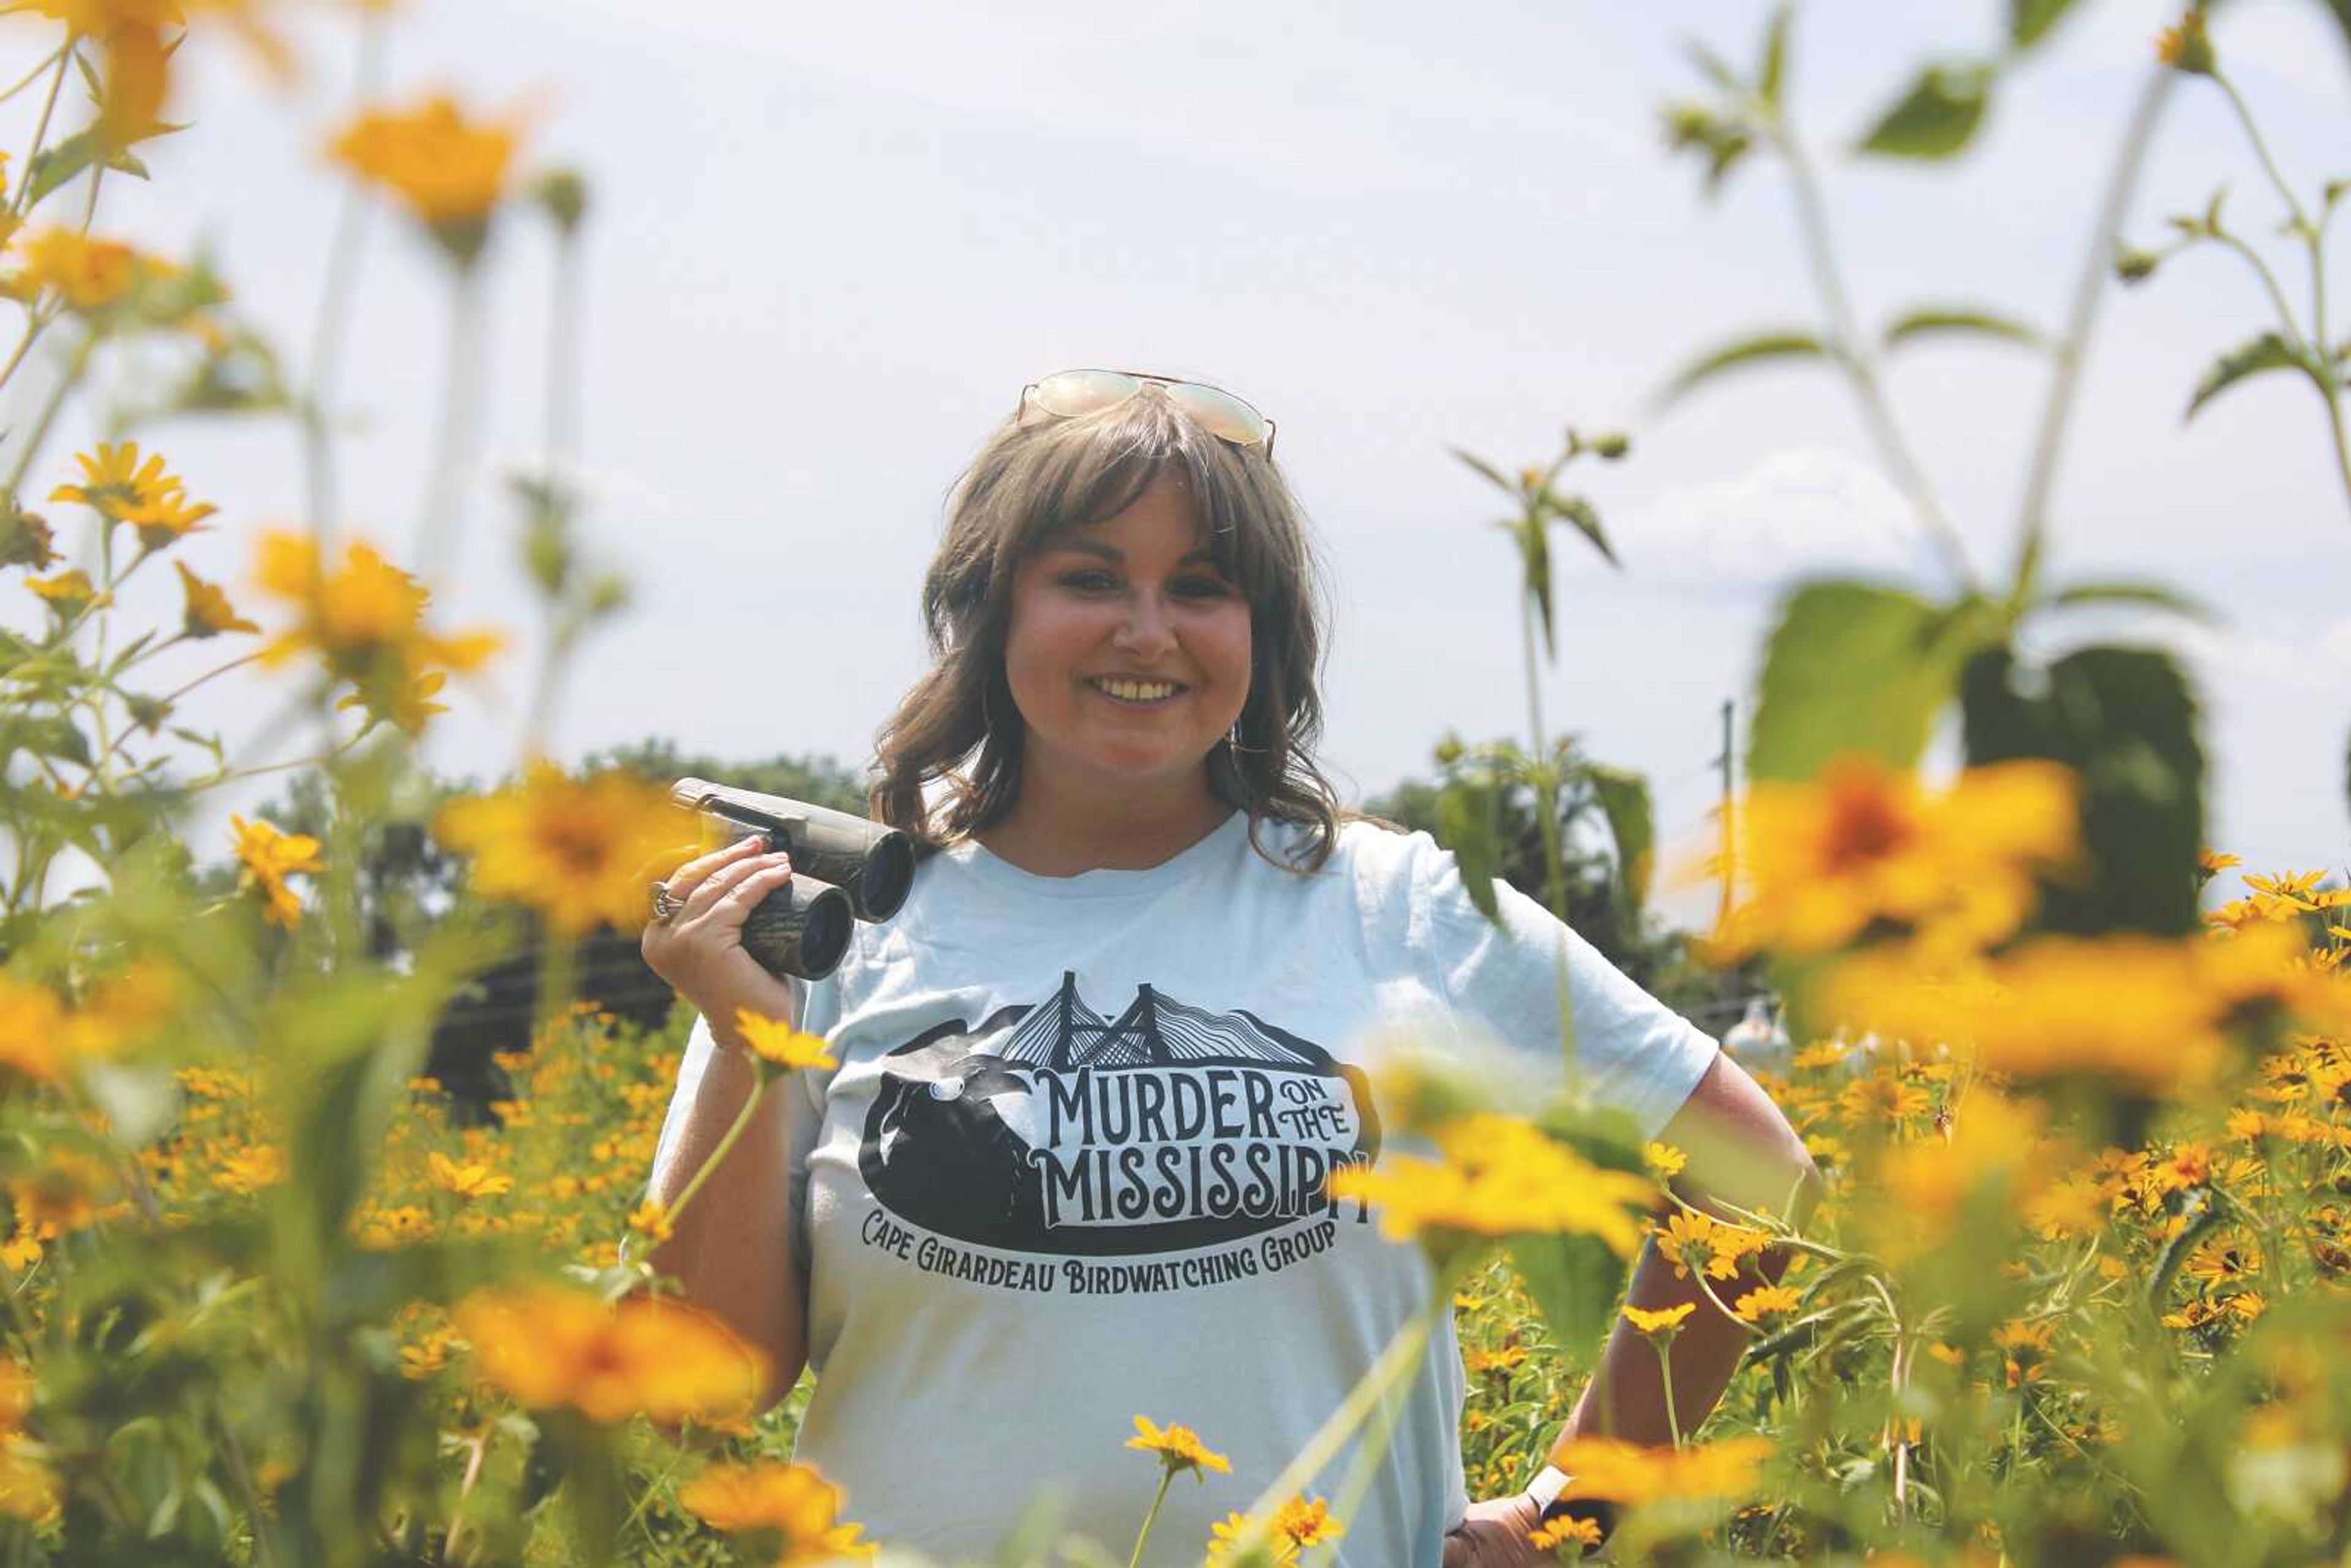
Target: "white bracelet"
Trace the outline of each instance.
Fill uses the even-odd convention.
[[[1547,1463],[1527,1490],[1527,1495],[1537,1506],[1539,1511],[1548,1510],[1573,1478]]]

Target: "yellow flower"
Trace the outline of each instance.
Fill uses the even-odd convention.
[[[2054,1324],[2047,1320],[2034,1324],[2013,1320],[1994,1331],[1993,1343],[2003,1354],[2005,1379],[2011,1388],[2041,1379],[2046,1372]]]
[[[1636,1506],[1663,1499],[1738,1499],[1751,1493],[1760,1481],[1760,1464],[1774,1449],[1771,1438],[1746,1436],[1683,1449],[1650,1448],[1609,1437],[1578,1437],[1561,1444],[1553,1451],[1550,1462],[1573,1477],[1560,1496],[1569,1499],[1598,1498]]]
[[[193,531],[199,531],[203,519],[214,514],[217,508],[207,503],[191,504],[182,491],[176,489],[125,508],[120,519],[134,528],[144,549],[151,552],[165,548]]]
[[[76,1060],[116,1056],[129,1041],[154,1034],[168,1018],[174,988],[163,971],[151,964],[134,967],[92,988],[81,1009],[70,1011],[48,986],[7,969],[0,969],[0,1065],[28,1078],[55,1082]]]
[[[77,454],[75,459],[83,473],[83,483],[60,485],[49,495],[50,501],[75,503],[89,507],[110,520],[120,520],[126,510],[184,488],[183,481],[168,473],[163,456],[150,453],[143,463],[137,442],[120,444],[99,443],[92,454]]]
[[[1677,1280],[1688,1278],[1693,1268],[1717,1279],[1730,1280],[1738,1273],[1737,1250],[1727,1253],[1718,1240],[1718,1232],[1728,1228],[1719,1226],[1707,1215],[1687,1210],[1677,1210],[1664,1228],[1652,1226],[1649,1233],[1658,1239],[1660,1253],[1673,1265]]]
[[[222,588],[197,576],[182,562],[173,561],[183,589],[183,634],[194,641],[233,632],[258,632],[258,625],[239,616]]]
[[[2199,852],[2199,867],[2207,876],[2216,874],[2220,871],[2243,864],[2241,857],[2232,853],[2220,853],[2207,847]]]
[[[265,898],[265,920],[289,929],[301,918],[301,903],[285,883],[285,877],[298,873],[316,876],[325,869],[319,860],[319,841],[309,835],[287,834],[264,820],[249,823],[232,813],[231,821],[235,838],[235,854],[241,865],[240,888],[258,888]]]
[[[1526,1361],[1528,1353],[1521,1345],[1509,1344],[1490,1350],[1470,1350],[1464,1357],[1468,1371],[1475,1375],[1499,1374],[1506,1375]]]
[[[673,1236],[674,1230],[666,1206],[647,1197],[630,1214],[627,1223],[630,1229],[655,1242],[665,1241]]]
[[[260,651],[265,664],[277,665],[307,650],[321,656],[331,677],[352,682],[372,718],[387,719],[413,735],[423,724],[418,685],[435,666],[462,673],[479,668],[504,643],[499,634],[483,630],[447,637],[425,630],[422,622],[432,595],[409,574],[391,565],[366,543],[349,543],[341,567],[327,572],[313,541],[305,535],[272,531],[263,537],[256,580],[265,591],[297,606],[298,620]]]
[[[411,110],[373,110],[357,116],[329,144],[330,155],[363,179],[385,188],[401,199],[454,256],[469,262],[486,241],[487,220],[506,193],[520,129],[516,122],[469,121],[448,95],[435,95]]]
[[[71,569],[47,578],[26,578],[26,586],[47,603],[61,619],[70,620],[86,608],[104,606],[112,602],[111,594],[99,594],[82,570]]]
[[[599,1424],[611,1424],[639,1411],[665,1425],[691,1419],[705,1423],[748,1415],[768,1374],[765,1356],[707,1314],[670,1301],[632,1298],[609,1308],[590,1293],[544,1284],[518,1290],[481,1291],[460,1304],[454,1316],[460,1334],[473,1346],[476,1365],[485,1378],[530,1408],[576,1407]]]
[[[1137,1435],[1125,1442],[1127,1448],[1156,1453],[1169,1476],[1189,1470],[1204,1482],[1206,1469],[1229,1474],[1230,1467],[1227,1458],[1206,1448],[1195,1430],[1174,1423],[1162,1429],[1145,1416],[1138,1414],[1134,1418]]]
[[[49,227],[26,237],[19,247],[24,265],[10,281],[13,292],[28,298],[44,289],[54,289],[74,310],[98,311],[124,298],[137,284],[142,267],[154,267],[129,246],[116,241],[83,236],[72,228]]]
[[[466,1199],[504,1195],[512,1189],[514,1178],[484,1163],[454,1161],[435,1150],[427,1154],[428,1171],[435,1186]]]
[[[2012,933],[2033,906],[2033,873],[2059,871],[2073,861],[2078,847],[2076,786],[2072,773],[2050,762],[2017,761],[1970,769],[1947,792],[1929,799],[1913,778],[1865,757],[1850,756],[1832,763],[1813,784],[1758,783],[1739,815],[1738,870],[1755,891],[1710,939],[1713,955],[1727,961],[1766,946],[1790,956],[1826,952],[1844,946],[1876,920],[1898,922],[1960,947],[1986,946]]]
[[[265,1187],[277,1185],[285,1178],[286,1166],[283,1150],[275,1145],[258,1145],[237,1149],[225,1155],[211,1175],[212,1183],[221,1189],[242,1196],[249,1196]]]
[[[758,1057],[787,1069],[831,1070],[839,1067],[839,1061],[828,1053],[825,1039],[758,1014],[750,1009],[738,1008],[736,1019],[738,1030]]]
[[[1626,1304],[1622,1310],[1624,1318],[1645,1338],[1669,1343],[1678,1333],[1681,1325],[1695,1310],[1695,1302],[1684,1302],[1666,1309],[1652,1311]]]
[[[1325,1499],[1294,1497],[1282,1505],[1276,1514],[1274,1528],[1278,1537],[1303,1549],[1338,1539],[1345,1533],[1343,1526],[1330,1515]]]
[[[2178,25],[2163,30],[2158,37],[2158,57],[2162,63],[2187,74],[2211,74],[2217,63],[2200,5],[2194,5],[2185,13]]]
[[[1637,1249],[1641,1232],[1635,1217],[1656,1194],[1648,1178],[1630,1172],[1597,1167],[1523,1120],[1480,1113],[1447,1122],[1437,1133],[1442,1162],[1393,1154],[1376,1166],[1352,1166],[1332,1173],[1326,1185],[1333,1198],[1353,1198],[1380,1207],[1382,1233],[1399,1241],[1433,1230],[1446,1246],[1468,1237],[1575,1233],[1596,1235],[1623,1257]]]
[[[606,924],[623,929],[642,925],[647,915],[648,886],[640,873],[647,862],[695,834],[691,814],[671,803],[664,789],[618,770],[577,781],[544,760],[532,762],[524,782],[492,795],[449,802],[436,817],[433,831],[446,845],[473,856],[470,884],[482,897],[528,904],[559,932],[576,936]]]
[[[861,1525],[835,1522],[841,1494],[810,1466],[763,1461],[752,1465],[716,1465],[679,1490],[679,1502],[715,1528],[732,1533],[764,1531],[778,1537],[780,1555],[770,1560],[763,1548],[761,1560],[788,1564],[830,1562],[844,1557],[872,1558],[874,1546],[858,1542]]]
[[[1681,1172],[1686,1167],[1687,1155],[1673,1145],[1653,1140],[1646,1145],[1644,1150],[1644,1163],[1651,1172],[1662,1180],[1668,1180]]]
[[[1233,1548],[1248,1529],[1249,1518],[1240,1512],[1229,1512],[1224,1520],[1215,1522],[1206,1560],[1209,1564],[1221,1564],[1230,1561]],[[1270,1556],[1265,1559],[1279,1568],[1290,1568],[1298,1562],[1298,1548],[1295,1542],[1277,1531],[1270,1536],[1265,1547]]]
[[[1603,1533],[1596,1520],[1564,1516],[1540,1526],[1529,1535],[1529,1544],[1541,1552],[1555,1552],[1573,1543],[1587,1552],[1599,1547]]]
[[[1800,1305],[1800,1296],[1794,1289],[1782,1286],[1762,1286],[1741,1294],[1733,1304],[1734,1313],[1742,1320],[1757,1326],[1768,1326],[1772,1322],[1797,1311]]]

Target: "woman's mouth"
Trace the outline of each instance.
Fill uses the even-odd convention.
[[[1132,707],[1147,708],[1165,705],[1186,689],[1181,684],[1166,681],[1093,678],[1088,680],[1087,685],[1120,705]]]

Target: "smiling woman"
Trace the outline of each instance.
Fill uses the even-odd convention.
[[[1315,762],[1323,623],[1307,528],[1270,453],[1271,424],[1228,392],[1122,372],[1076,372],[1032,385],[958,484],[923,597],[935,662],[879,735],[875,814],[921,839],[926,865],[890,927],[859,925],[839,968],[776,999],[836,1065],[796,1074],[713,1170],[654,1263],[773,1354],[780,1399],[804,1363],[817,1374],[794,1453],[846,1488],[849,1511],[883,1542],[956,1561],[995,1552],[1040,1485],[1065,1489],[1076,1533],[1124,1547],[1134,1563],[1197,1565],[1214,1531],[1270,1488],[1270,1520],[1297,1480],[1276,1487],[1371,1375],[1390,1376],[1404,1403],[1369,1490],[1329,1520],[1329,1500],[1301,1496],[1289,1512],[1349,1565],[1487,1563],[1520,1550],[1540,1510],[1528,1497],[1469,1501],[1460,1458],[1464,1369],[1430,1257],[1373,1225],[1374,1202],[1332,1172],[1409,1176],[1415,1165],[1382,1146],[1405,1108],[1381,1101],[1366,1065],[1374,1040],[1400,1022],[1449,1052],[1457,1019],[1556,1061],[1564,977],[1585,1087],[1653,1138],[1709,1084],[1745,1085],[1708,1038],[1644,993],[1538,904],[1499,886],[1499,926],[1479,915],[1451,854],[1341,810]],[[686,987],[697,1022],[654,1162],[653,1197],[667,1208],[742,1110],[754,1074],[726,988]],[[1219,1453],[1217,1474],[1150,1496],[1123,1440],[1137,1420],[1196,1432]],[[679,928],[755,900],[790,871],[755,855],[704,867]],[[1631,1228],[1617,1188],[1586,1197]]]

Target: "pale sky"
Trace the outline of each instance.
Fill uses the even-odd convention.
[[[1280,422],[1279,454],[1335,570],[1325,758],[1352,796],[1428,772],[1433,742],[1523,730],[1513,563],[1490,493],[1445,450],[1459,444],[1510,468],[1551,455],[1562,423],[1633,432],[1631,461],[1575,470],[1627,564],[1616,574],[1561,536],[1561,650],[1544,706],[1595,756],[1649,774],[1667,840],[1700,834],[1715,800],[1720,702],[1749,694],[1774,591],[1808,572],[1862,571],[1942,586],[1841,384],[1817,367],[1756,371],[1658,413],[1649,395],[1696,350],[1754,327],[1816,322],[1782,172],[1755,161],[1711,206],[1658,136],[1657,105],[1698,85],[1680,46],[1699,36],[1744,66],[1768,12],[1757,0],[1635,7],[1573,0],[1440,10],[1395,3],[793,6],[739,0],[411,0],[390,40],[392,97],[447,85],[477,110],[536,105],[528,163],[577,165],[593,186],[580,392],[590,547],[633,580],[637,603],[578,660],[554,736],[561,758],[658,733],[716,754],[818,751],[855,764],[923,660],[916,598],[948,486],[1026,382],[1069,365],[1136,365],[1229,385]],[[2296,378],[2249,382],[2182,427],[2189,389],[2215,354],[2274,324],[2250,273],[2205,251],[2105,301],[2056,504],[2052,576],[2162,577],[2222,613],[2217,630],[2086,618],[2052,636],[2157,635],[2189,656],[2216,763],[2210,841],[2262,868],[2351,860],[2342,773],[2351,701],[2351,507],[2335,478],[2318,399]],[[1792,83],[1798,120],[1819,151],[1849,282],[1867,322],[1924,301],[1977,301],[2054,329],[2089,237],[2092,208],[2165,6],[2094,0],[2004,85],[1977,151],[1953,166],[1861,164],[1841,152],[1921,62],[1989,46],[2005,6],[1823,1],[1805,9]],[[109,181],[98,228],[178,253],[209,236],[242,303],[302,363],[337,195],[317,151],[349,94],[350,37],[306,32],[307,80],[280,93],[231,48],[197,48],[172,109],[196,128],[149,149],[155,182]],[[345,521],[409,563],[443,374],[446,293],[439,262],[385,210],[373,216],[346,366]],[[498,465],[534,455],[543,416],[549,245],[542,225],[510,221],[485,263],[493,333],[455,570],[437,589],[442,623],[535,632]],[[2048,367],[2025,350],[1955,341],[1909,350],[1889,377],[1904,425],[1986,575],[2004,570]],[[2313,0],[2242,0],[2216,24],[2216,40],[2303,193],[2342,174],[2351,57]],[[193,570],[243,587],[259,527],[299,520],[298,442],[285,422],[178,421],[142,434],[222,516],[183,549]],[[2144,243],[2227,182],[2234,223],[2263,237],[2283,212],[2209,83],[2177,95],[2130,229]],[[458,695],[426,749],[442,770],[486,776],[517,761],[528,655]],[[240,671],[184,712],[238,743],[279,699],[277,681]],[[177,580],[162,570],[128,593],[132,618],[177,619]],[[34,23],[0,21],[0,65],[14,80],[44,47]],[[44,496],[95,426],[67,423],[30,488]],[[23,154],[31,92],[0,109],[0,144]],[[263,779],[220,800],[202,833],[276,791]],[[2308,270],[2280,241],[2269,253],[2299,305]],[[215,662],[193,658],[156,673],[158,692]]]

